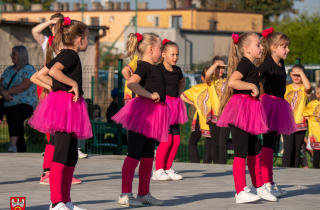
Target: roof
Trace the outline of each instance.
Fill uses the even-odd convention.
[[[180,29],[179,28],[180,32],[184,33],[197,34],[213,34],[226,35],[230,35],[234,33],[237,34],[241,34],[245,32],[243,31],[229,31],[213,30],[198,30],[184,29]],[[260,36],[261,36],[261,33],[253,32],[254,33],[255,33]]]

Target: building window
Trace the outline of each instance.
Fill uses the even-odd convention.
[[[172,28],[182,28],[182,16],[172,16]]]
[[[95,26],[99,26],[99,18],[98,17],[94,17],[92,18],[91,19],[91,25]]]
[[[114,22],[114,17],[112,15],[110,18],[110,22]]]
[[[159,27],[159,17],[157,16],[155,16],[154,21],[154,27]]]
[[[253,19],[252,20],[252,30],[257,30],[257,22],[255,18]]]
[[[39,18],[39,22],[41,23],[46,22],[46,19],[44,18]]]
[[[218,21],[214,20],[210,20],[208,21],[209,23],[209,30],[213,30],[211,31],[216,30],[217,30],[217,25]]]
[[[19,21],[22,22],[28,22],[28,18],[20,18]]]

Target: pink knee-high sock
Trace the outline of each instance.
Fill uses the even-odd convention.
[[[180,144],[180,135],[173,135],[173,143],[172,143],[170,148],[167,154],[167,157],[165,163],[164,170],[169,170],[172,166],[174,160],[179,148]]]
[[[43,169],[51,168],[52,160],[53,162],[54,152],[54,148],[56,148],[52,145],[48,144],[46,146],[45,153],[43,161]]]
[[[273,154],[269,157],[271,158],[269,172],[269,182],[273,185],[274,184],[273,179]]]
[[[236,192],[239,193],[242,191],[243,191],[244,187],[246,187],[246,168],[245,159],[243,158],[238,157],[234,157],[233,168],[233,173],[235,185]]]
[[[50,134],[48,133],[46,133],[47,140],[49,143],[50,139]]]
[[[273,150],[269,148],[265,147],[262,147],[260,155],[261,165],[261,171],[263,182],[263,183],[267,183],[270,182],[270,175],[272,172],[270,173],[270,164],[271,158],[269,157],[273,156]]]
[[[138,195],[146,195],[149,193],[150,189],[150,183],[152,170],[153,162],[154,158],[141,158],[140,162],[139,171],[139,182]]]
[[[124,161],[123,167],[122,170],[122,193],[128,193],[132,192],[132,184],[135,170],[139,162],[138,160],[130,157],[126,157],[126,158]]]
[[[72,181],[73,175],[75,168],[76,167],[65,166],[63,172],[62,188],[63,203],[66,203],[71,202],[70,194],[71,190]]]
[[[247,163],[249,171],[251,177],[252,183],[255,188],[261,187],[263,184],[261,172],[261,170],[260,155],[253,156],[247,155]]]
[[[49,174],[50,183],[51,201],[53,203],[63,202],[62,184],[63,182],[63,173],[65,165],[56,162],[52,162],[50,170],[50,176]]]
[[[171,134],[169,134],[168,141],[169,142],[161,142],[157,149],[156,156],[156,163],[155,161],[156,170],[163,169],[164,169],[165,165],[166,158],[172,143],[173,143],[173,139]]]

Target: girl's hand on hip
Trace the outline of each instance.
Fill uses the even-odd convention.
[[[153,100],[156,102],[158,102],[160,99],[160,97],[158,93],[157,92],[153,92],[155,93],[152,93],[151,98]]]
[[[254,87],[252,90],[253,93],[250,94],[254,97],[260,96],[259,95],[259,90],[255,84]]]
[[[71,93],[74,92],[74,94],[75,94],[73,98],[73,102],[77,103],[76,102],[78,101],[79,95],[79,91],[78,84],[74,85],[76,86],[72,86],[72,89],[67,92]]]

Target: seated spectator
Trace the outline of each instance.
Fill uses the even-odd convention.
[[[113,99],[112,103],[110,105],[107,110],[106,114],[106,118],[108,122],[113,122],[111,118],[111,117],[117,113],[118,109],[118,88],[114,88],[111,93],[111,95]]]

